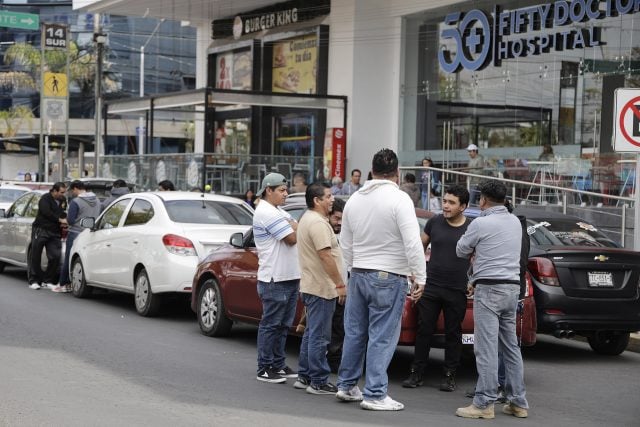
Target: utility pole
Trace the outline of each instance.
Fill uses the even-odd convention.
[[[98,177],[99,171],[100,157],[104,148],[103,145],[101,128],[102,122],[102,99],[103,47],[107,37],[101,32],[101,18],[100,14],[94,14],[94,33],[93,40],[96,45],[96,55],[95,80],[94,84],[95,88],[95,128],[94,151],[94,176]]]
[[[140,48],[139,94],[140,98],[144,97],[144,93],[145,79],[144,75],[145,69],[145,49],[155,34],[159,29],[161,25],[166,19],[162,18],[148,37],[145,42]],[[147,138],[147,134],[143,117],[140,116],[137,130],[138,144],[138,154],[140,155],[144,154],[145,143]]]

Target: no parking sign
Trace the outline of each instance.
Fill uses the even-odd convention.
[[[640,153],[640,89],[619,88],[615,90],[615,109],[613,143],[615,152],[633,152]]]

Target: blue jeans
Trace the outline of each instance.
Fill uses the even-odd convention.
[[[396,348],[400,333],[402,312],[407,288],[407,279],[396,275],[382,272],[360,272],[352,271],[347,292],[344,320],[345,335],[343,351],[337,385],[340,390],[348,390],[357,384],[362,372],[366,351],[366,363],[365,386],[363,393],[365,400],[382,399],[387,395],[388,380],[387,369]]]
[[[504,392],[508,401],[522,408],[528,408],[523,375],[524,373],[522,358],[516,335],[516,310],[519,291],[519,285],[509,284],[477,285],[474,296],[474,348],[478,377],[473,404],[480,408],[485,408],[496,401],[497,397],[498,375],[498,352],[502,353],[505,369]]]
[[[60,285],[65,285],[70,284],[70,275],[69,271],[70,263],[70,259],[69,259],[72,246],[74,241],[79,235],[79,233],[69,232],[67,236],[66,241],[65,255],[63,264],[60,276]]]
[[[310,294],[302,293],[302,299],[306,308],[306,326],[302,340],[299,357],[299,366],[298,373],[299,377],[310,380],[312,385],[320,386],[327,383],[330,372],[330,367],[327,360],[327,347],[331,339],[332,321],[333,313],[335,309],[336,299],[327,299]]]
[[[285,367],[285,348],[287,335],[295,317],[299,286],[299,279],[279,282],[258,282],[257,286],[258,294],[262,302],[263,310],[262,316],[259,326],[257,339],[258,355],[258,372],[264,369],[271,368],[278,370]]]

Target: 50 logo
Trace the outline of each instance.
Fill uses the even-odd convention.
[[[484,68],[491,58],[492,38],[492,28],[486,13],[476,9],[470,11],[464,15],[460,12],[448,14],[445,19],[445,25],[454,25],[459,22],[458,28],[447,28],[441,31],[441,39],[451,39],[455,45],[455,55],[444,45],[438,52],[438,58],[441,68],[448,73],[454,73],[463,68],[474,71]]]

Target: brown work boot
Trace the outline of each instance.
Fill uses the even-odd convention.
[[[494,406],[492,403],[483,409],[471,404],[469,406],[457,409],[455,414],[460,417],[477,419],[481,418],[486,419],[491,419],[495,418],[494,410]]]
[[[503,413],[508,415],[512,415],[518,418],[527,418],[528,416],[528,411],[526,408],[522,408],[512,403],[503,406],[502,411]]]

